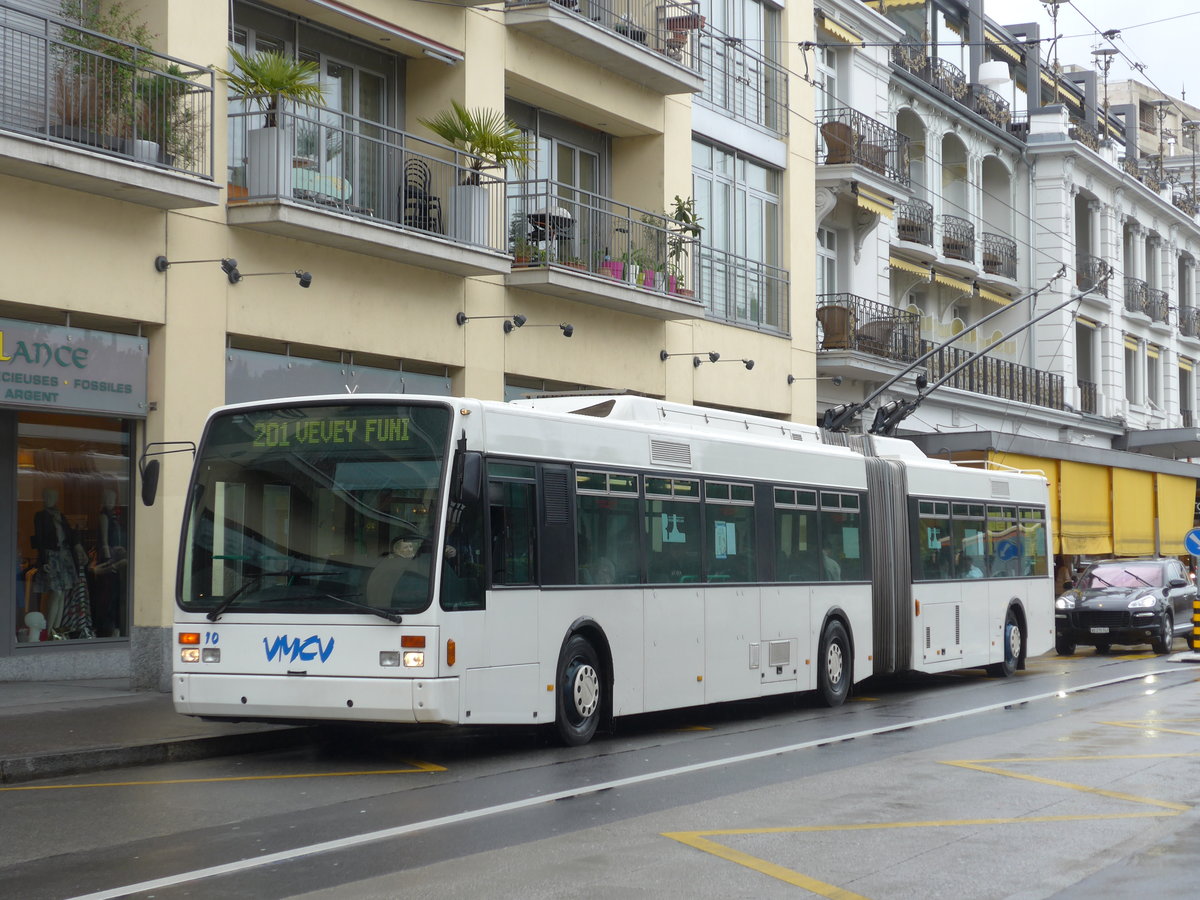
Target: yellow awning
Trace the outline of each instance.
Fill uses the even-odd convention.
[[[1156,473],[1156,493],[1159,523],[1160,552],[1170,555],[1185,552],[1183,542],[1184,536],[1193,526],[1194,506],[1196,498],[1196,479],[1184,476],[1179,476]]]
[[[1187,371],[1193,371],[1193,362],[1190,360],[1184,358],[1180,358],[1178,364],[1180,369]]]
[[[1124,345],[1125,349],[1137,351],[1139,349],[1139,345],[1136,339],[1126,336],[1124,339]]]
[[[1159,358],[1160,352],[1160,348],[1155,345],[1148,344],[1146,348],[1146,354],[1148,358],[1156,359]]]
[[[889,259],[889,266],[895,269],[924,277],[928,279],[930,275],[930,270],[928,266],[924,266],[892,256]]]
[[[1058,536],[1061,552],[1065,554],[1109,554],[1113,552],[1113,541],[1111,469],[1108,467],[1060,460],[1059,507],[1061,514]]]
[[[939,272],[934,270],[933,278],[936,283],[955,288],[969,293],[973,293],[974,287],[972,283],[956,277]]]
[[[856,201],[858,206],[871,212],[891,218],[894,210],[894,200],[885,195],[860,185],[856,184],[855,189]]]
[[[862,44],[862,39],[851,31],[826,17],[822,14],[819,18],[819,23],[820,27],[831,35],[846,43],[858,46]]]
[[[1015,61],[1019,62],[1022,61],[1022,56],[1016,49],[1005,43],[996,35],[990,31],[985,29],[985,39],[997,50],[1007,55]]]
[[[1153,555],[1156,551],[1155,541],[1156,495],[1154,480],[1155,473],[1115,468],[1112,470],[1113,552],[1121,556]],[[1191,498],[1194,504],[1194,488]]]
[[[1012,303],[1012,299],[1002,294],[997,293],[981,287],[978,287],[978,293],[981,298],[1002,306],[1008,305]]]

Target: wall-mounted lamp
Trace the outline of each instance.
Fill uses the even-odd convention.
[[[511,316],[479,316],[469,317],[463,312],[457,312],[455,320],[460,327],[475,319],[503,319],[503,329],[505,334],[509,334],[516,328],[524,327],[528,320],[526,316],[519,314]],[[566,323],[532,324],[528,327],[558,327],[562,332],[564,337],[569,338],[573,336],[574,330],[573,325]]]
[[[193,260],[168,260],[166,256],[155,256],[154,263],[155,270],[160,273],[165,273],[170,266],[182,264],[209,263],[215,262],[220,263],[221,269],[233,280],[233,274],[237,272],[237,261],[232,258],[228,258]]]
[[[423,49],[424,56],[443,63],[447,65],[454,65],[462,61],[459,57],[427,47]]]
[[[843,376],[840,375],[828,376],[804,377],[798,378],[790,373],[787,377],[787,383],[790,385],[799,380],[827,380],[831,381],[833,385],[838,386],[843,383]]]
[[[670,353],[664,349],[660,351],[660,360],[665,361],[672,357],[693,355],[693,366],[697,368],[706,361],[711,363],[724,362],[741,362],[747,370],[753,369],[755,362],[751,359],[736,359],[722,360],[719,353],[715,351],[711,351],[706,354],[706,358],[686,352],[676,353]]]
[[[309,288],[314,277],[308,272],[300,270],[277,272],[241,273],[235,266],[232,271],[227,272],[228,281],[232,284],[236,284],[246,277],[254,277],[268,275],[292,275],[298,279],[300,288]]]

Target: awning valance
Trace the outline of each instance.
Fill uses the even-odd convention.
[[[858,46],[862,44],[862,39],[850,30],[821,14],[817,17],[820,28],[839,40],[852,45]]]
[[[935,282],[946,286],[951,287],[970,293],[974,293],[974,286],[971,282],[934,270],[933,277]]]
[[[1001,306],[1005,306],[1012,303],[1012,299],[1005,295],[980,287],[978,291],[981,298]]]
[[[889,266],[898,270],[921,276],[928,280],[930,276],[930,270],[928,266],[924,266],[893,256],[889,257]]]
[[[858,206],[871,212],[891,218],[894,210],[894,200],[888,196],[856,183],[854,189],[856,200]]]

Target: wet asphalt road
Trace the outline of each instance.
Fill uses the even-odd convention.
[[[979,671],[868,684],[842,709],[828,710],[803,697],[636,718],[584,748],[559,748],[545,731],[528,729],[414,730],[367,727],[327,730],[319,742],[293,751],[130,769],[0,791],[0,896],[29,898],[85,896],[303,898],[544,897],[754,897],[795,896],[925,898],[1190,896],[1194,893],[1195,810],[1200,798],[1200,668],[1140,652],[1099,656],[1086,649],[1073,658],[1040,657],[1014,679],[991,679]]]

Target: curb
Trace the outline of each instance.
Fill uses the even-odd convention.
[[[138,765],[194,760],[287,748],[312,740],[314,728],[310,727],[282,727],[273,730],[253,733],[172,740],[120,747],[109,747],[0,759],[0,785],[18,784],[41,779],[82,774]]]

